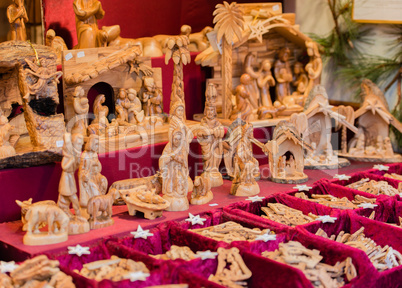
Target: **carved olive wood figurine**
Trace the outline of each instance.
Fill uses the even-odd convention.
[[[24,5],[24,1],[22,0],[14,0],[12,4],[7,7],[7,17],[10,24],[11,39],[9,40],[15,40],[26,41],[26,33],[25,22],[28,22],[28,18],[26,10]]]
[[[76,134],[78,133],[84,136],[88,135],[87,134],[87,115],[89,110],[89,106],[88,99],[85,94],[84,90],[81,86],[77,86],[75,90],[74,91],[74,97],[73,102],[74,110],[76,114],[74,121],[75,119],[75,121],[71,131],[72,134]]]

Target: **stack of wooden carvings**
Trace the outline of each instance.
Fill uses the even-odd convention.
[[[311,213],[304,215],[302,211],[292,208],[280,203],[268,203],[268,207],[262,207],[261,209],[266,215],[262,215],[261,217],[280,223],[286,225],[294,227],[296,226],[305,224],[310,222],[315,221],[318,216]]]
[[[381,181],[371,180],[369,178],[365,178],[363,179],[358,181],[347,186],[347,187],[375,195],[382,195],[393,196],[398,195],[402,192],[395,188],[385,181]]]
[[[360,204],[365,203],[375,203],[376,199],[374,198],[369,198],[359,195],[355,195],[355,199],[351,201],[346,197],[339,198],[328,194],[324,195],[316,194],[312,194],[310,199],[304,192],[295,193],[295,197],[302,199],[307,200],[323,205],[333,208],[344,210],[351,209],[358,209]]]

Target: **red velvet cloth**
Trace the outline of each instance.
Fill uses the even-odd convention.
[[[132,38],[147,37],[162,34],[178,35],[180,32],[180,27],[184,24],[192,26],[193,32],[199,32],[206,26],[212,26],[213,14],[216,4],[224,2],[219,0],[181,0],[159,1],[142,1],[104,0],[101,1],[105,14],[104,18],[98,21],[99,27],[105,26],[120,25],[121,29],[121,36],[127,38]],[[54,29],[57,35],[63,37],[67,45],[70,49],[77,44],[76,28],[75,23],[75,15],[73,9],[73,0],[42,0],[43,12],[43,16],[45,31],[49,29]],[[252,2],[284,2],[281,0],[270,1],[262,0],[255,0]],[[238,3],[245,3],[250,1],[244,0],[239,0]]]

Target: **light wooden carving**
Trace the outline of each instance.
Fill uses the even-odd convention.
[[[288,243],[279,243],[279,249],[271,252],[265,251],[261,253],[262,256],[294,267],[301,270],[305,275],[308,280],[310,280],[314,287],[341,287],[345,285],[344,278],[346,278],[349,282],[357,276],[357,271],[352,262],[352,258],[348,257],[343,262],[338,262],[333,266],[323,263],[323,256],[320,255],[320,251],[315,249],[308,249],[299,242],[295,241],[289,241]]]
[[[296,226],[305,224],[314,221],[318,216],[311,213],[304,215],[301,210],[294,209],[283,204],[279,203],[268,203],[268,207],[262,207],[261,210],[267,215],[262,215],[262,217],[282,224],[294,227]]]
[[[216,102],[217,92],[214,85],[210,84],[206,92],[206,99],[204,113],[204,117],[202,118],[200,128],[197,133],[197,139],[200,144],[202,150],[204,169],[204,171],[201,176],[205,176],[205,178],[209,178],[210,184],[213,187],[217,187],[223,184],[222,176],[219,171],[219,167],[222,160],[223,150],[223,146],[222,139],[225,133],[223,125],[217,120]]]
[[[180,246],[172,245],[169,251],[168,250],[165,254],[155,255],[149,255],[154,258],[164,260],[171,260],[182,259],[186,261],[192,260],[196,258],[195,256],[197,256],[195,254],[189,247],[185,246]]]
[[[379,245],[372,239],[368,237],[364,234],[364,227],[362,227],[358,230],[352,234],[341,231],[338,235],[334,235],[328,236],[328,234],[320,228],[317,230],[316,235],[336,241],[353,247],[364,251],[367,255],[374,266],[379,272],[384,271],[402,265],[402,255],[398,250],[394,249],[388,245],[383,247]]]
[[[243,37],[241,32],[244,26],[243,13],[239,5],[235,2],[228,4],[225,0],[224,3],[216,5],[216,9],[213,13],[214,17],[213,22],[215,25],[214,29],[217,33],[217,39],[218,43],[222,40],[222,58],[221,62],[222,80],[222,101],[223,118],[228,119],[231,114],[232,108],[232,44],[236,35],[239,40]]]
[[[47,245],[67,241],[68,237],[68,231],[69,219],[68,215],[53,202],[46,201],[42,201],[39,203],[30,204],[26,201],[23,202],[16,200],[16,202],[22,209],[22,213],[25,223],[23,229],[27,231],[23,238],[23,243],[26,245]],[[46,225],[47,223],[48,231],[40,231],[39,227],[45,223]]]
[[[363,102],[360,108],[355,112],[354,117],[358,122],[358,132],[353,139],[350,140],[348,146],[348,153],[339,153],[339,155],[355,160],[370,162],[402,162],[402,156],[393,152],[392,146],[389,135],[389,125],[394,126],[398,131],[402,132],[402,125],[389,111],[388,105],[383,93],[374,83],[367,79],[364,79],[361,85]]]
[[[160,88],[156,87],[155,81],[153,77],[145,76],[143,78],[143,85],[145,89],[145,90],[142,94],[143,109],[145,113],[145,116],[158,116],[162,117],[163,111],[163,97],[162,92]]]
[[[227,249],[221,247],[217,249],[218,255],[218,266],[215,275],[210,275],[209,280],[229,288],[239,288],[248,286],[245,281],[252,277],[252,273],[245,264],[239,252],[239,249],[235,247]]]
[[[258,184],[254,179],[260,175],[259,168],[259,163],[253,156],[251,141],[252,138],[254,143],[260,143],[255,139],[253,137],[253,126],[250,124],[245,124],[242,128],[241,138],[237,146],[236,150],[236,154],[234,160],[234,180],[233,178],[230,194],[237,196],[252,196],[258,194],[260,191]],[[263,146],[262,142],[259,144]]]
[[[169,207],[171,203],[167,200],[158,195],[160,191],[155,189],[150,189],[146,185],[142,185],[126,190],[122,189],[118,189],[123,201],[127,204],[129,215],[135,216],[137,211],[144,212],[144,218],[152,220],[158,217],[162,216],[163,211]]]
[[[110,226],[114,224],[114,220],[112,218],[112,207],[114,202],[120,195],[115,191],[104,195],[99,195],[91,197],[88,201],[87,206],[87,212],[89,216],[89,220],[88,221],[91,229],[97,229],[106,227]]]
[[[109,131],[110,131],[108,128],[110,123],[109,122],[107,118],[109,112],[109,108],[107,106],[103,105],[105,102],[105,95],[101,94],[100,94],[95,98],[94,102],[93,107],[94,118],[91,123],[88,127],[88,134],[94,134],[99,136],[104,135]]]
[[[48,29],[46,33],[45,41],[45,45],[52,48],[55,52],[57,56],[57,64],[61,66],[62,61],[61,59],[62,55],[62,51],[67,50],[69,50],[68,49],[63,38],[59,36],[56,36],[56,32],[52,29]]]
[[[304,164],[306,169],[335,169],[346,166],[350,164],[348,160],[341,158],[334,154],[331,142],[331,130],[332,126],[331,119],[335,120],[338,126],[343,126],[349,129],[355,133],[359,130],[341,114],[333,111],[334,107],[329,105],[328,98],[325,88],[321,85],[317,85],[312,88],[306,101],[304,113],[306,116],[308,124],[303,126],[304,131],[298,131],[303,136],[303,140],[315,149],[311,153],[307,153]],[[290,119],[296,127],[301,127],[300,124],[304,119],[293,114]]]
[[[236,118],[240,118],[245,121],[249,121],[256,120],[257,115],[253,113],[253,107],[251,103],[251,96],[247,88],[247,86],[251,85],[252,79],[249,74],[243,74],[240,78],[240,85],[237,86],[235,92],[236,104],[235,108],[231,112],[230,119],[235,120]]]
[[[306,143],[304,143],[297,128],[292,123],[284,121],[281,121],[275,128],[272,140],[265,144],[266,149],[268,152],[269,165],[271,174],[271,181],[279,183],[302,183],[307,181],[308,177],[304,172],[304,149],[312,151],[311,147]]]
[[[189,183],[192,182],[189,178],[188,162],[189,144],[193,138],[193,133],[184,125],[184,106],[179,100],[172,106],[171,111],[172,115],[170,120],[169,137],[169,141],[165,147],[159,161],[159,166],[162,176],[162,190],[163,198],[167,200],[171,203],[167,211],[183,211],[189,209],[189,204],[187,196],[188,192],[193,190],[189,188]]]
[[[180,36],[171,37],[166,40],[166,47],[167,49],[165,57],[165,63],[168,64],[169,60],[172,59],[174,64],[173,79],[172,85],[172,89],[170,101],[170,111],[172,111],[172,107],[178,102],[181,102],[185,107],[184,94],[183,69],[183,65],[190,63],[191,59],[190,54],[188,48],[189,40],[187,36],[182,35]],[[185,114],[184,117],[185,120]]]
[[[80,134],[84,136],[88,135],[87,134],[87,125],[88,127],[87,121],[89,108],[89,104],[83,88],[79,86],[77,86],[74,91],[73,102],[74,111],[76,115],[74,119],[73,118],[74,124],[71,130],[72,135],[73,134]]]
[[[213,194],[211,190],[211,178],[206,174],[204,173],[200,175],[202,176],[196,176],[195,180],[194,181],[194,186],[193,191],[191,195],[191,199],[190,203],[194,205],[200,205],[205,204],[209,202],[213,199]]]
[[[207,237],[211,238],[217,241],[222,241],[228,243],[235,241],[256,241],[257,236],[263,235],[268,233],[274,235],[275,233],[270,231],[269,229],[265,229],[261,230],[257,228],[252,229],[244,227],[236,222],[229,221],[218,225],[211,226],[204,228],[196,229],[192,229],[191,231]]]
[[[61,164],[63,170],[61,176],[59,184],[59,195],[57,205],[70,217],[69,228],[69,234],[79,234],[88,232],[90,229],[88,222],[85,218],[81,216],[79,201],[77,194],[77,188],[75,180],[75,172],[79,166],[82,147],[84,140],[83,136],[79,134],[72,135],[69,133],[64,134],[63,158]],[[72,214],[70,210],[70,205],[71,203],[76,215]]]
[[[101,175],[102,166],[98,158],[98,153],[99,137],[93,134],[89,136],[88,141],[85,145],[84,151],[81,156],[81,160],[78,173],[79,184],[80,194],[80,204],[81,208],[85,210],[87,207],[89,199],[95,196],[101,195],[105,194],[108,186],[108,182],[105,176]]]
[[[8,6],[7,9],[7,18],[10,24],[10,40],[15,40],[26,41],[27,35],[26,37],[26,32],[25,23],[29,21],[28,20],[27,12],[24,5],[24,1],[22,0],[13,0],[14,3]]]
[[[368,193],[375,195],[381,195],[394,196],[399,195],[400,191],[385,181],[380,181],[370,180],[369,178],[365,178],[346,186],[348,187],[362,191]]]
[[[0,109],[0,158],[5,158],[16,155],[16,151],[14,147],[10,142],[10,131],[14,129],[14,127],[10,125],[8,120],[6,116],[4,114],[1,108]]]
[[[139,261],[137,262],[130,259],[119,258],[119,257],[112,255],[110,259],[96,261],[84,264],[82,269],[80,271],[76,270],[73,271],[87,278],[92,279],[99,282],[106,279],[116,282],[124,280],[129,278],[130,274],[137,272],[142,272],[149,275],[149,270],[144,263]]]
[[[354,209],[358,209],[360,204],[365,203],[375,203],[377,199],[373,198],[369,198],[359,195],[355,195],[354,200],[350,201],[347,197],[338,198],[329,194],[319,195],[321,194],[312,194],[310,199],[304,192],[300,192],[295,194],[294,196],[302,199],[307,200],[327,206],[333,208],[343,210]]]
[[[306,43],[307,53],[310,58],[309,62],[305,67],[305,71],[307,72],[309,81],[304,95],[307,96],[313,88],[315,85],[319,85],[320,83],[320,78],[323,67],[322,60],[319,52],[318,45],[316,42],[312,41],[308,40],[310,41],[306,41]]]
[[[11,288],[14,287],[45,287],[47,286],[52,287],[75,288],[72,277],[65,274],[64,272],[60,271],[59,265],[59,261],[55,260],[49,260],[46,255],[40,255],[25,261],[21,263],[15,270],[10,273],[10,282],[12,282]]]

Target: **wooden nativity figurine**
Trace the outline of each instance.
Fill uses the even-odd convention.
[[[212,187],[217,187],[223,184],[222,174],[219,171],[219,167],[222,160],[223,152],[223,148],[222,139],[225,133],[223,125],[217,120],[216,102],[217,91],[214,85],[210,84],[206,92],[206,99],[204,112],[204,116],[201,121],[200,128],[197,134],[197,139],[201,147],[203,160],[204,170],[202,174],[209,178]]]
[[[170,206],[170,202],[158,195],[159,189],[154,189],[156,188],[149,189],[149,186],[145,185],[141,185],[128,189],[120,189],[118,190],[124,202],[127,204],[129,215],[133,216],[136,215],[136,212],[139,211],[144,213],[144,218],[152,220],[157,217],[161,217],[164,210]]]
[[[88,232],[90,229],[87,219],[81,216],[80,205],[77,195],[77,187],[75,179],[75,172],[79,167],[82,148],[84,141],[84,137],[80,134],[75,134],[65,133],[64,137],[63,156],[62,163],[61,161],[62,172],[59,184],[59,195],[57,205],[70,217],[69,226],[69,234],[79,234]],[[75,215],[70,212],[70,203],[72,205]]]
[[[93,104],[93,108],[94,118],[91,123],[88,127],[88,133],[89,135],[93,134],[101,136],[101,135],[105,135],[108,127],[110,123],[109,122],[107,117],[109,112],[109,108],[105,105],[102,105],[106,102],[105,95],[103,94],[99,94],[95,99]]]
[[[195,180],[194,181],[194,186],[193,191],[191,195],[191,199],[190,203],[194,205],[201,205],[205,204],[209,202],[213,199],[213,194],[211,190],[211,178],[209,178],[207,174],[204,173],[199,176],[196,176]]]
[[[67,214],[62,209],[58,207],[54,201],[40,201],[32,204],[32,199],[22,202],[17,200],[16,203],[21,207],[21,211],[23,227],[22,230],[27,232],[23,238],[23,243],[26,245],[36,246],[37,245],[48,245],[63,242],[68,240],[69,218]],[[41,228],[47,226],[47,231],[39,230]]]
[[[251,103],[251,96],[247,88],[247,86],[251,85],[252,79],[249,74],[245,73],[240,78],[240,84],[236,87],[235,92],[236,104],[235,108],[231,112],[230,118],[233,122],[236,118],[240,118],[245,121],[251,121],[256,120],[257,116],[253,111],[253,107]]]
[[[80,194],[80,201],[81,213],[85,218],[87,215],[87,208],[89,199],[95,196],[107,194],[106,193],[108,186],[108,182],[105,176],[101,175],[102,166],[98,158],[99,136],[93,134],[88,137],[88,140],[84,147],[84,151],[81,156],[81,160],[78,173],[79,184]]]
[[[155,78],[148,76],[143,76],[143,85],[145,90],[142,94],[143,109],[145,113],[145,116],[156,116],[163,117],[163,97],[162,93],[160,89],[156,87]]]
[[[0,158],[5,158],[10,157],[16,155],[16,151],[14,147],[10,142],[10,136],[11,138],[10,132],[14,127],[10,125],[10,124],[7,118],[3,113],[3,112],[0,107]]]
[[[251,196],[259,194],[260,190],[259,186],[255,179],[259,177],[260,174],[259,169],[259,164],[257,160],[253,157],[253,151],[251,143],[251,138],[253,138],[253,126],[248,123],[242,127],[242,133],[241,138],[237,146],[236,153],[234,160],[234,179],[232,180],[232,184],[230,194],[237,196]],[[254,140],[254,142],[258,140]]]
[[[307,123],[303,126],[307,128],[303,131],[299,131],[303,138],[304,142],[309,144],[313,149],[312,153],[307,153],[304,163],[304,167],[307,169],[336,169],[346,166],[350,164],[348,160],[343,158],[339,158],[334,152],[331,144],[332,128],[331,119],[335,119],[336,123],[346,127],[355,133],[357,133],[357,128],[353,126],[353,121],[349,124],[345,116],[333,111],[333,106],[329,105],[328,98],[325,88],[321,85],[317,85],[312,88],[306,101],[304,113],[306,115]],[[303,119],[293,114],[291,118],[294,123],[296,128],[301,127]]]
[[[28,20],[27,12],[24,5],[24,0],[13,0],[13,3],[7,7],[7,18],[10,24],[10,40],[15,40],[26,41],[27,39],[25,23],[29,21]]]
[[[383,93],[371,80],[363,79],[361,86],[363,102],[360,108],[355,113],[353,118],[357,119],[358,132],[353,139],[351,139],[348,145],[348,154],[338,153],[340,155],[354,160],[372,162],[385,162],[389,163],[402,161],[402,155],[394,153],[390,139],[389,132],[389,126],[391,125],[400,132],[402,133],[402,125],[389,111],[388,105]]]
[[[281,120],[275,128],[272,140],[265,144],[268,155],[270,172],[272,181],[278,183],[302,183],[307,181],[308,177],[304,172],[304,148],[311,152],[312,151],[311,146],[306,143],[304,143],[298,130],[291,122]]]
[[[89,108],[88,98],[86,97],[84,89],[80,86],[77,86],[74,91],[73,102],[73,104],[74,110],[76,114],[71,132],[73,134],[77,134],[77,133],[82,135],[85,136],[87,135],[87,127],[88,125],[87,120],[88,116]]]
[[[170,211],[184,211],[189,209],[189,202],[187,196],[189,189],[189,172],[188,163],[189,143],[187,139],[188,133],[186,128],[183,122],[179,120],[173,120],[170,125],[169,134],[169,141],[165,147],[159,161],[159,168],[162,174],[162,190],[163,198],[170,202],[170,206],[165,210]]]

